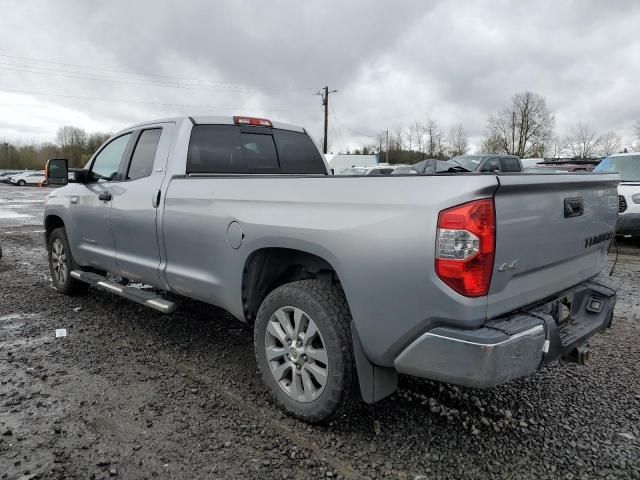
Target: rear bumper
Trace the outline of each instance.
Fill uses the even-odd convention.
[[[529,374],[546,364],[570,353],[577,347],[583,344],[594,334],[607,328],[610,324],[616,300],[615,290],[607,285],[606,280],[598,277],[563,292],[534,306],[488,322],[481,329],[469,330],[446,327],[437,327],[423,334],[402,351],[393,364],[398,372],[444,382],[479,388],[492,387]],[[568,321],[558,324],[554,318],[554,311],[564,300],[572,306],[567,311]]]
[[[619,215],[616,228],[616,233],[623,235],[640,235],[640,213],[625,213]]]

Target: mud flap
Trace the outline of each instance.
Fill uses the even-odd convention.
[[[395,369],[373,365],[368,359],[364,351],[353,320],[351,323],[351,329],[354,353],[360,389],[363,400],[367,403],[374,403],[394,393],[397,388],[398,380],[398,375]]]

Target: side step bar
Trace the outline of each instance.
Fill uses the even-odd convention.
[[[104,277],[94,273],[75,270],[70,272],[71,277],[81,281],[118,295],[122,297],[166,314],[174,312],[177,308],[176,304],[150,292],[131,287],[124,286],[108,280]]]

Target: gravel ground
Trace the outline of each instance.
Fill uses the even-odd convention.
[[[200,303],[179,299],[179,311],[168,317],[92,288],[88,296],[68,298],[52,289],[42,245],[38,213],[34,210],[29,218],[0,220],[0,239],[4,252],[0,265],[0,478],[200,478],[223,479],[392,478],[396,479],[445,478],[640,478],[640,299],[639,295],[640,251],[634,244],[624,243],[614,277],[621,285],[613,328],[591,340],[592,361],[587,365],[555,364],[527,378],[486,391],[460,388],[403,376],[398,393],[375,405],[359,404],[344,417],[326,426],[309,426],[282,415],[271,403],[257,373],[252,347],[252,332],[219,310]],[[68,328],[68,337],[55,339],[55,328]],[[0,188],[0,202],[12,193]],[[28,193],[42,199],[34,189]]]

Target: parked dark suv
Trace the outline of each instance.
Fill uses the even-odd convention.
[[[499,155],[491,154],[489,155],[463,155],[454,157],[449,160],[455,163],[470,171],[477,172],[502,172],[506,173],[515,172],[522,172],[523,168],[519,158],[513,155]]]

